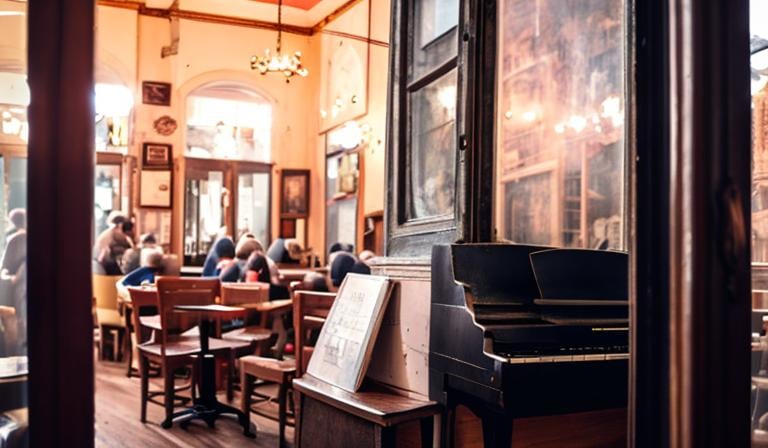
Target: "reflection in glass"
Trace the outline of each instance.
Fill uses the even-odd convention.
[[[570,247],[625,248],[624,174],[623,33],[624,2],[620,0],[568,1],[558,0],[540,0],[534,1],[507,0],[500,2],[498,83],[499,99],[497,136],[495,220],[498,238],[523,243],[534,243]]]
[[[237,235],[241,235],[247,233],[253,233],[260,242],[267,248],[269,244],[268,236],[269,216],[269,209],[270,177],[268,173],[249,173],[238,175],[238,192],[237,205],[238,209],[237,230]]]
[[[752,115],[753,132],[752,139],[752,227],[752,344],[752,361],[751,376],[752,398],[751,409],[752,447],[765,446],[768,442],[768,388],[764,385],[768,384],[768,339],[766,333],[768,310],[768,222],[768,23],[765,19],[768,14],[768,0],[750,0],[750,27]]]
[[[419,5],[422,20],[419,23],[421,47],[427,45],[437,38],[457,25],[459,16],[459,4],[458,0],[422,0]]]
[[[458,40],[459,0],[423,0],[415,2],[414,37],[412,60],[409,67],[410,73],[409,80],[414,81],[456,56],[458,52]]]
[[[409,218],[413,219],[449,215],[454,210],[456,129],[455,125],[456,111],[457,71],[454,69],[423,88],[411,94],[410,102],[411,138],[409,181]]]
[[[26,221],[27,191],[27,143],[29,132],[27,115],[30,93],[26,83],[27,17],[26,12],[27,2],[0,0],[0,99],[0,223],[0,310],[0,446],[18,448],[28,446],[27,389],[27,244]]]

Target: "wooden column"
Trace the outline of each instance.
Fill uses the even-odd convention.
[[[635,271],[633,327],[634,403],[634,446],[714,447],[749,446],[750,314],[750,118],[748,0],[669,0],[665,2],[637,2],[638,14],[637,59],[637,137],[635,171],[636,184]],[[652,51],[667,56],[661,66],[651,67]],[[657,34],[648,33],[656,26]]]
[[[31,89],[28,187],[28,314],[30,367],[29,398],[31,446],[70,446],[87,447],[94,445],[93,324],[91,309],[91,235],[93,227],[94,106],[93,93],[94,41],[94,2],[90,0],[37,0],[29,3],[28,80]]]

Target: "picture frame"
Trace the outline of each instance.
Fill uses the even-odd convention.
[[[172,144],[145,142],[143,145],[142,156],[142,165],[144,169],[154,169],[169,170],[172,166],[173,161],[172,156]]]
[[[152,81],[142,81],[142,100],[143,104],[166,106],[170,106],[171,102],[172,87],[171,83]]]
[[[147,208],[155,208],[170,209],[172,206],[173,181],[171,170],[141,170],[140,179],[139,206]]]
[[[280,206],[281,218],[306,218],[309,213],[309,192],[310,170],[302,169],[286,169],[281,172]]]

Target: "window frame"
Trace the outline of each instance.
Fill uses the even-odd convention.
[[[387,185],[386,198],[387,217],[385,221],[386,256],[423,258],[427,256],[433,244],[463,240],[465,224],[465,175],[466,123],[463,104],[466,96],[468,82],[466,59],[467,39],[463,39],[469,27],[466,7],[471,1],[459,0],[459,17],[456,29],[457,53],[409,83],[410,63],[415,36],[413,16],[417,0],[393,0],[392,5],[393,28],[391,32],[389,98],[387,135],[388,139],[386,166],[387,177],[392,181]],[[410,200],[408,194],[410,186],[409,176],[411,169],[410,155],[412,150],[409,114],[409,95],[448,74],[455,68],[457,72],[457,81],[455,127],[455,172],[454,211],[448,215],[409,219]],[[429,46],[454,32],[452,28],[431,40]]]

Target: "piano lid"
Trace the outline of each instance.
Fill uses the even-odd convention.
[[[539,297],[539,291],[530,262],[530,253],[551,249],[549,247],[506,243],[479,243],[475,244],[452,244],[451,251],[455,281],[471,291],[475,305],[513,306],[531,304],[534,299]]]
[[[536,303],[551,305],[597,305],[601,302],[608,304],[627,304],[629,291],[629,257],[627,253],[621,252],[583,249],[551,249],[530,254],[530,260],[539,290],[541,299]]]

